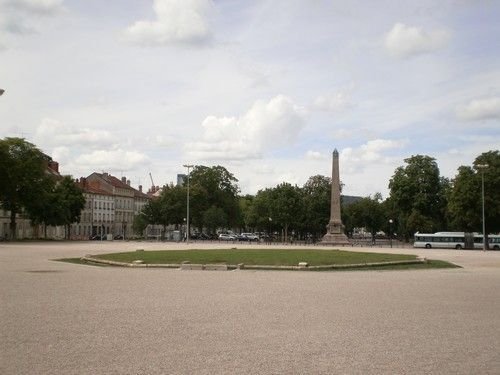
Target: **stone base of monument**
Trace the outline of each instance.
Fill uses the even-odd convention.
[[[346,235],[342,233],[328,233],[323,236],[321,243],[323,245],[340,245],[345,246],[350,245],[350,243]]]
[[[340,245],[344,246],[347,245],[351,245],[347,237],[343,232],[343,226],[340,220],[331,220],[327,226],[327,232],[322,239],[321,244],[328,245]]]

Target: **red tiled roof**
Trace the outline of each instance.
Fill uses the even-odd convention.
[[[88,181],[84,178],[81,178],[77,183],[77,185],[85,192],[83,193],[88,193],[106,195],[112,195],[112,194],[103,189],[100,188],[100,185],[90,182],[92,181]]]
[[[126,189],[134,192],[134,196],[137,197],[148,198],[150,197],[146,194],[130,186],[129,184],[125,183],[120,179],[112,175],[105,173],[94,173],[98,176],[116,188]]]

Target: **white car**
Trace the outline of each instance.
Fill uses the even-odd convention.
[[[235,241],[237,238],[235,236],[228,234],[220,234],[218,238],[219,238],[220,241]]]

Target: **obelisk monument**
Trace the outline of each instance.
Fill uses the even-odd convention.
[[[331,245],[348,245],[349,241],[343,230],[344,228],[341,219],[340,192],[339,163],[339,154],[336,148],[333,152],[331,188],[331,201],[330,220],[327,226],[327,232],[324,236],[321,242],[322,244]]]

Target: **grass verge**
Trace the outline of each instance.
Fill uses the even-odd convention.
[[[306,262],[311,266],[360,264],[396,261],[415,260],[416,255],[357,252],[353,252],[337,250],[311,250],[269,249],[197,250],[148,251],[115,253],[96,255],[95,258],[128,263],[141,259],[146,264],[179,264],[185,261],[189,261],[193,264],[219,264],[223,263],[231,265],[242,263],[246,265],[295,266],[300,262]],[[458,266],[442,261],[433,260],[423,264],[416,264],[372,266],[368,269],[417,269],[440,268],[454,268]],[[62,259],[60,260],[75,263],[87,263],[77,258]],[[355,267],[347,269],[360,269]]]

